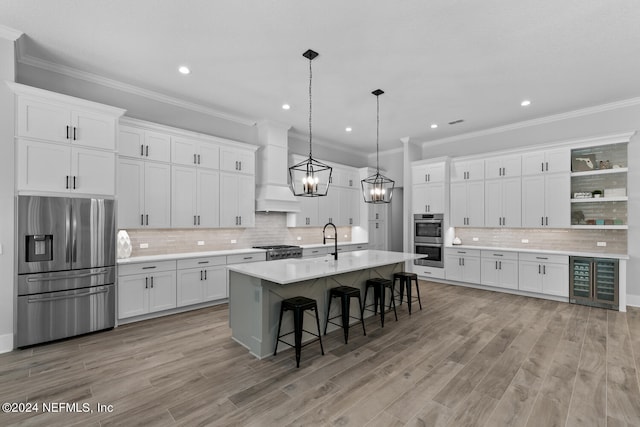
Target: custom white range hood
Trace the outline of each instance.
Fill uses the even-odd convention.
[[[258,144],[256,178],[256,211],[300,212],[300,203],[292,193],[288,183],[288,131],[290,126],[271,121],[262,121],[257,124],[258,130]]]

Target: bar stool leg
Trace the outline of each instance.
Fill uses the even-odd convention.
[[[384,286],[380,286],[376,288],[378,291],[380,295],[380,297],[379,302],[380,306],[381,328],[385,327],[384,326],[385,304],[385,300],[386,290]]]
[[[316,306],[314,310],[316,319],[319,342],[321,347],[321,354],[324,355],[324,352],[322,340],[320,332],[320,328],[318,311],[317,306]]]
[[[296,367],[299,367],[300,357],[301,357],[302,337],[303,323],[304,311],[299,309],[294,309],[294,325],[295,347],[296,363]],[[318,329],[319,332],[319,326]]]
[[[395,287],[396,280],[399,280],[400,288],[400,305],[401,305],[403,301],[404,289],[404,278],[402,277],[397,277],[395,278],[393,283]]]
[[[343,330],[344,332],[345,344],[347,344],[348,340],[349,323],[350,309],[350,296],[344,294],[341,299],[341,304],[342,314],[341,312]]]
[[[274,356],[276,356],[278,344],[280,336],[281,327],[283,315],[283,311],[282,306],[281,306],[279,318],[279,322],[277,336],[274,351]]]
[[[329,321],[330,312],[331,302],[333,298],[330,294],[329,299],[329,301],[327,311],[326,321],[325,324],[324,335],[328,334],[327,333],[327,329]]]
[[[421,303],[419,287],[418,280],[416,277],[415,282],[416,288],[416,292],[418,299],[420,310],[422,310],[422,307]]]
[[[391,299],[390,306],[393,305],[394,314],[395,316],[395,320],[398,321],[396,307],[394,294],[395,290],[393,284],[390,290],[391,295]]]
[[[362,301],[359,294],[357,295],[360,310],[361,316],[360,318],[363,329],[364,336],[366,336],[366,332],[365,327],[363,313],[364,309],[363,306]]]
[[[410,315],[411,315],[412,298],[411,293],[411,279],[407,278],[406,278],[402,281],[404,281],[406,285],[407,295],[408,310]]]

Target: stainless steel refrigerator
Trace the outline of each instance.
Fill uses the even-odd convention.
[[[580,257],[570,257],[570,302],[580,304],[612,309],[618,310],[619,280],[619,266],[618,259]]]
[[[18,256],[16,348],[64,338],[113,327],[115,323],[115,220],[114,201],[109,199],[26,196],[19,196],[17,207],[18,230],[17,239]]]

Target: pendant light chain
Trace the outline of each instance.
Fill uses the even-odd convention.
[[[377,119],[376,132],[377,130],[376,137],[376,158],[377,172],[379,175],[379,121],[380,123],[379,95],[376,95],[377,107]]]
[[[310,144],[309,151],[309,157],[312,158],[312,58],[309,61],[309,146]]]

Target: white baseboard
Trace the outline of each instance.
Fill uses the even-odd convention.
[[[627,294],[627,302],[626,300],[627,306],[640,307],[640,295],[637,295]]]
[[[9,352],[13,350],[13,346],[14,340],[13,334],[3,334],[5,335],[0,335],[0,353],[4,353]]]

